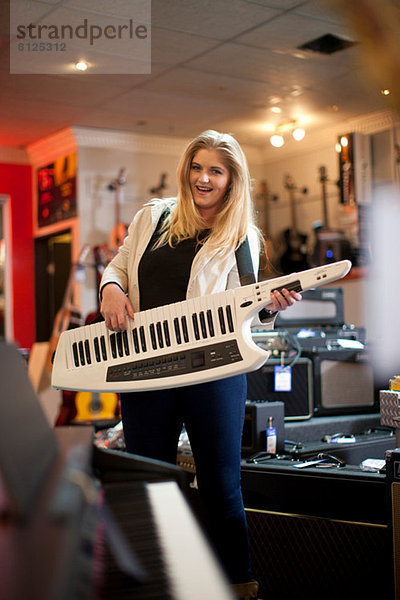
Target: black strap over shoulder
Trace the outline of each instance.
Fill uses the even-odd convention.
[[[160,235],[160,231],[164,223],[165,218],[166,219],[170,212],[170,208],[166,207],[163,211],[160,216],[157,224],[154,230],[150,240],[148,244],[148,248],[152,248],[155,243]]]
[[[247,235],[245,239],[235,252],[239,275],[240,283],[242,286],[251,284],[256,282],[250,250],[249,242]]]
[[[235,252],[236,260],[238,268],[239,278],[241,286],[252,284],[256,282],[248,238],[247,235],[245,239]],[[268,320],[275,316],[277,313],[264,308],[259,313],[259,317],[260,321]]]

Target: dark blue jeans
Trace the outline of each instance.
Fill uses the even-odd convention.
[[[210,535],[227,574],[232,582],[245,582],[251,578],[247,528],[240,483],[241,440],[247,389],[245,374],[213,382],[173,389],[151,392],[138,392],[121,395],[121,409],[126,447],[129,452],[175,464],[178,438],[184,423],[188,434],[196,465],[197,482],[209,524]]]

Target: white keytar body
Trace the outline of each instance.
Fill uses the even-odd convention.
[[[59,389],[99,392],[127,392],[160,389],[190,385],[252,371],[261,367],[269,357],[269,353],[256,345],[252,337],[251,324],[255,316],[271,302],[270,295],[272,290],[284,287],[301,291],[329,283],[345,276],[351,268],[351,262],[346,260],[222,292],[137,313],[133,320],[127,318],[127,332],[124,345],[120,344],[120,351],[113,357],[111,337],[117,335],[108,330],[103,322],[66,331],[60,337],[55,356],[52,375],[52,386]],[[160,341],[156,335],[156,347],[153,347],[150,332],[152,327],[168,323],[170,343],[167,347],[164,331]],[[184,316],[187,324],[187,340],[178,342],[174,328],[174,320],[181,324]],[[135,347],[133,332],[143,331],[146,349]],[[95,341],[103,338],[106,358],[95,353]],[[206,327],[200,328],[200,337],[193,322],[194,314],[197,320],[201,314]],[[76,359],[76,349],[80,347],[82,358]],[[219,315],[219,311],[223,313],[222,324]],[[208,313],[211,323],[204,317]]]

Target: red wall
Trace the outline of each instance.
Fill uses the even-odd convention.
[[[32,223],[32,171],[31,166],[0,163],[0,194],[10,195],[11,213],[12,257],[12,272],[14,331],[14,341],[19,347],[29,348],[35,340],[34,265],[34,253]]]

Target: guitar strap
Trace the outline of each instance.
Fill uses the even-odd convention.
[[[256,282],[248,238],[247,235],[245,239],[235,252],[235,253],[239,276],[241,286],[252,284]],[[259,318],[261,322],[268,320],[275,316],[278,312],[271,311],[264,308],[259,313]]]
[[[254,270],[249,245],[248,238],[247,235],[245,239],[235,252],[236,259],[239,275],[240,283],[242,286],[251,284],[256,283],[256,279],[254,274]]]

